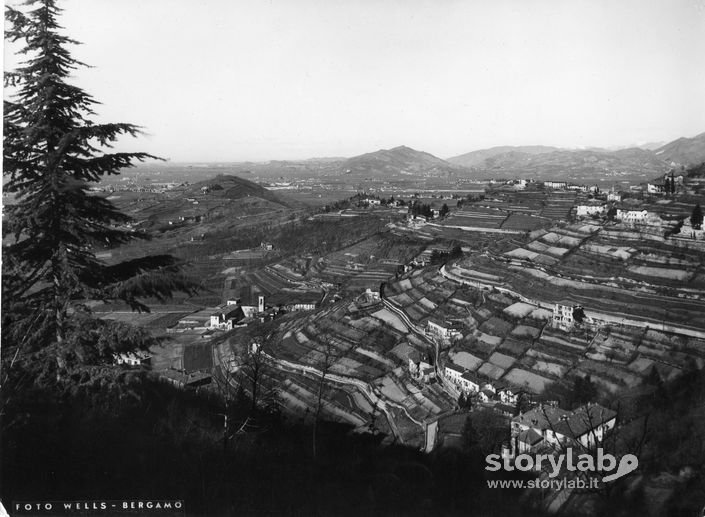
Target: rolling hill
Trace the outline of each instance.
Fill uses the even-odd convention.
[[[290,202],[283,200],[274,193],[251,181],[233,175],[220,175],[213,178],[185,186],[179,187],[166,191],[157,202],[149,198],[130,203],[123,201],[121,204],[123,209],[138,220],[148,220],[154,225],[167,224],[174,228],[179,224],[190,222],[210,221],[211,223],[224,218],[231,220],[255,221],[257,216],[278,213],[289,213],[294,208]]]
[[[415,150],[405,146],[401,146],[390,149],[378,151],[361,155],[345,160],[341,166],[342,173],[357,175],[382,175],[386,176],[400,174],[414,175],[419,174],[426,174],[439,175],[463,171],[463,167],[452,164],[428,153]]]
[[[492,148],[474,151],[450,158],[447,161],[453,164],[468,167],[481,167],[483,163],[496,157],[506,155],[513,156],[516,160],[521,160],[537,154],[544,154],[559,150],[558,148],[547,146],[500,146]]]
[[[213,178],[195,183],[185,188],[182,192],[184,197],[191,197],[196,195],[200,195],[206,190],[211,197],[233,200],[249,197],[254,197],[263,199],[286,207],[288,205],[274,193],[259,185],[251,181],[237,176],[227,175],[219,175]]]

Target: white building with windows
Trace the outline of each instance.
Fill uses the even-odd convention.
[[[565,331],[571,330],[575,324],[575,314],[576,310],[582,311],[582,308],[578,305],[576,305],[569,301],[562,301],[555,304],[553,311],[552,324],[553,328],[558,328]]]
[[[579,217],[587,217],[595,215],[602,215],[606,210],[606,205],[602,203],[585,203],[583,204],[578,204],[576,207],[576,215]]]
[[[567,188],[567,182],[553,181],[544,181],[543,185],[544,185],[545,188],[558,189],[563,189]]]

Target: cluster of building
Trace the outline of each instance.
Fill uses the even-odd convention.
[[[513,389],[509,386],[480,378],[477,374],[453,363],[449,363],[444,366],[443,373],[445,379],[455,385],[461,393],[466,396],[476,396],[481,403],[489,403],[494,402],[503,405],[508,413],[512,413],[517,403],[520,392]]]
[[[592,185],[574,184],[563,181],[544,181],[543,184],[544,188],[556,190],[565,190],[581,192],[586,192],[595,193],[599,192],[599,187],[596,185]]]
[[[245,326],[256,319],[262,320],[276,316],[280,312],[314,311],[321,304],[325,292],[311,291],[282,290],[265,298],[265,294],[257,291],[251,287],[242,290],[240,297],[228,300],[225,304],[219,306],[210,316],[209,325],[210,329],[229,330],[239,326]]]
[[[513,456],[520,454],[534,454],[543,450],[553,450],[575,446],[591,449],[602,443],[607,433],[615,427],[618,414],[613,410],[594,403],[589,403],[572,411],[568,411],[560,408],[555,404],[544,404],[516,416],[511,421],[511,440],[509,453]]]

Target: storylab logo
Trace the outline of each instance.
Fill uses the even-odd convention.
[[[539,454],[535,455],[519,454],[515,458],[503,457],[498,454],[491,454],[486,457],[486,470],[494,472],[501,470],[510,471],[538,471],[543,470],[548,472],[549,478],[556,478],[563,469],[571,472],[602,473],[602,482],[612,482],[634,471],[638,466],[638,458],[632,454],[627,454],[621,457],[619,462],[614,455],[604,452],[602,448],[598,448],[595,455],[583,453],[575,455],[572,449],[568,448],[565,453],[557,454]]]

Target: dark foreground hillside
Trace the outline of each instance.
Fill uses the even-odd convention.
[[[6,506],[13,501],[39,500],[62,501],[94,499],[184,499],[188,515],[524,515],[514,501],[498,490],[484,490],[483,458],[451,451],[428,455],[403,447],[380,445],[381,437],[349,434],[349,428],[328,424],[319,429],[317,460],[312,458],[312,428],[263,410],[244,426],[244,432],[233,435],[224,451],[222,436],[223,409],[216,402],[176,390],[143,373],[121,372],[116,375],[106,371],[99,380],[71,379],[72,387],[60,392],[57,385],[32,389],[9,403],[3,419],[2,450],[2,498]],[[244,399],[229,412],[233,421],[244,421],[251,407]]]
[[[222,436],[224,410],[217,398],[178,391],[145,373],[107,368],[92,374],[56,381],[52,372],[14,371],[12,378],[32,373],[36,379],[33,388],[13,393],[5,385],[2,443],[2,499],[6,506],[13,501],[37,500],[140,499],[179,499],[185,502],[187,515],[260,515],[385,516],[446,515],[508,516],[543,515],[532,508],[536,498],[516,489],[487,489],[484,454],[476,449],[440,449],[428,455],[402,446],[382,446],[380,436],[350,434],[348,427],[326,424],[319,427],[316,459],[312,453],[312,427],[263,408],[252,417],[251,404],[241,392],[229,406],[231,436],[224,447]],[[659,387],[656,396],[648,401],[654,432],[643,450],[645,473],[662,471],[670,450],[698,462],[702,459],[702,422],[697,403],[705,388],[701,373],[686,384]],[[587,515],[583,510],[600,508],[601,515],[647,514],[649,490],[627,493],[623,486],[592,500],[585,508],[572,506],[575,515]],[[694,479],[677,489],[661,515],[690,515],[705,492],[701,469]],[[688,428],[674,427],[665,423],[670,419]]]

